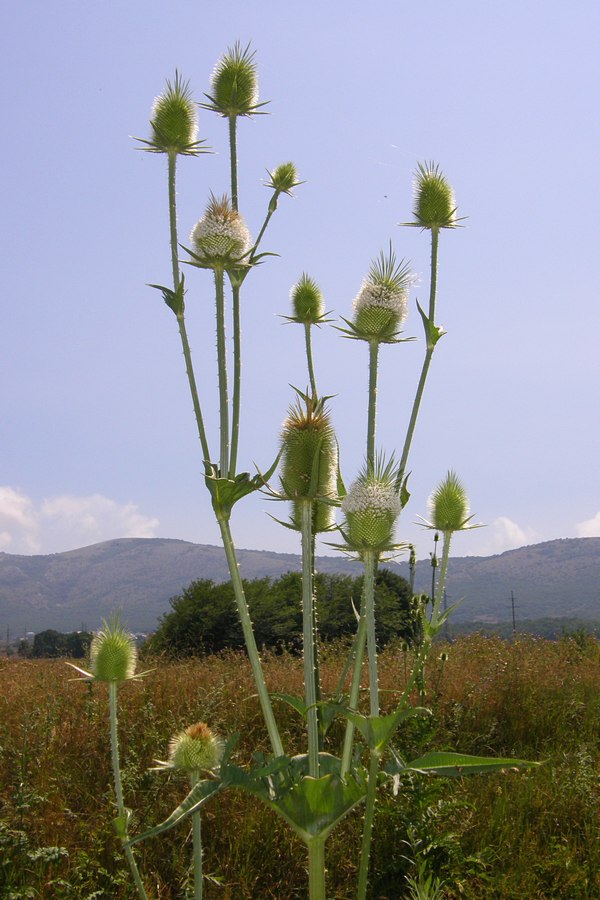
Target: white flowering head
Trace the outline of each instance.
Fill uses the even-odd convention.
[[[247,253],[251,244],[250,234],[241,215],[232,208],[229,199],[226,195],[220,198],[212,196],[205,214],[194,227],[190,235],[190,240],[197,255],[203,263],[210,266],[221,265],[225,267],[237,261]]]
[[[350,488],[341,505],[346,518],[345,532],[350,548],[358,550],[386,550],[393,544],[393,535],[395,522],[402,508],[401,498],[396,485],[396,471],[391,463],[385,466],[380,462],[374,466],[367,465]]]
[[[189,727],[172,738],[169,744],[169,765],[174,768],[182,769],[194,773],[214,770],[219,764],[223,756],[224,745],[222,739],[217,735],[202,721]]]
[[[134,677],[137,660],[137,650],[134,637],[125,630],[121,624],[118,617],[112,617],[109,623],[103,622],[103,628],[93,637],[90,649],[90,664],[91,674],[96,681],[115,682],[121,682]]]
[[[375,340],[384,343],[391,343],[396,341],[400,329],[406,318],[408,309],[408,291],[413,279],[409,266],[403,259],[398,264],[391,245],[387,254],[381,253],[378,259],[373,261],[369,273],[353,303],[354,316],[350,326],[353,337],[369,341]]]

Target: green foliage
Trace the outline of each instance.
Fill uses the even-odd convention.
[[[35,635],[31,651],[31,655],[35,658],[44,658],[67,657],[79,659],[86,657],[92,638],[92,634],[84,631],[78,632],[62,633],[52,629],[47,629]]]
[[[145,651],[173,657],[184,657],[217,652],[227,649],[239,650],[244,647],[242,629],[236,612],[233,589],[230,582],[216,584],[209,580],[197,580],[170,601],[172,610],[163,617],[157,631],[146,643]],[[302,620],[301,600],[302,586],[300,573],[290,572],[273,581],[267,578],[244,581],[244,588],[252,616],[258,646],[273,649],[286,648],[295,652],[301,650]],[[353,605],[359,609],[363,577],[318,574],[315,579],[317,615],[320,638],[327,641],[354,635],[357,625]],[[395,639],[412,641],[417,625],[411,614],[411,597],[408,581],[386,569],[380,569],[376,579],[376,602],[378,610],[378,640],[382,647]]]

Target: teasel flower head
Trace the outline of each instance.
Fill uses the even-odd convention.
[[[347,541],[349,549],[360,551],[386,551],[394,545],[394,525],[402,507],[401,498],[397,488],[397,472],[393,460],[386,464],[380,456],[374,464],[367,463],[343,499],[341,505],[345,518],[345,523],[341,530]]]
[[[293,314],[288,320],[301,324],[312,325],[318,325],[325,321],[325,308],[323,296],[320,288],[314,279],[303,273],[298,281],[291,289],[290,296]]]
[[[433,162],[423,164],[419,163],[415,176],[414,221],[410,224],[423,228],[434,230],[457,227],[459,220],[456,216],[457,209],[453,189],[437,164]]]
[[[464,487],[455,472],[449,470],[447,475],[433,491],[428,500],[428,506],[429,520],[422,521],[425,527],[447,534],[480,526],[470,523],[473,517],[470,513],[468,498]]]
[[[151,112],[150,124],[152,135],[150,140],[137,139],[148,146],[144,148],[150,152],[186,155],[196,155],[201,152],[207,152],[200,147],[204,142],[197,139],[198,129],[196,104],[192,98],[189,82],[184,82],[176,70],[174,82],[167,80],[165,89],[154,101]]]
[[[381,252],[378,258],[372,262],[369,273],[353,303],[354,316],[352,321],[344,320],[350,328],[342,330],[346,336],[367,341],[376,341],[382,343],[392,343],[397,342],[401,327],[407,316],[409,287],[415,281],[409,266],[403,259],[397,263],[395,254],[390,246],[387,253]]]
[[[137,650],[134,637],[123,628],[118,616],[113,616],[108,623],[104,622],[101,630],[94,635],[90,648],[90,662],[91,676],[95,681],[110,682],[121,682],[134,678],[137,661]]]
[[[233,263],[238,263],[250,248],[251,243],[250,234],[241,214],[233,208],[227,195],[218,198],[212,195],[205,214],[197,223],[190,234],[190,238],[195,256],[201,263],[210,267],[219,265],[226,268]]]
[[[282,463],[280,479],[285,498],[292,501],[292,527],[301,528],[301,504],[306,501],[313,502],[313,529],[315,533],[333,528],[334,510],[330,501],[335,501],[338,454],[335,434],[326,405],[327,398],[319,398],[298,391],[298,400],[290,409],[283,425],[281,437]]]
[[[214,770],[220,763],[223,757],[224,741],[217,735],[203,722],[197,722],[176,735],[170,740],[167,767],[181,769],[191,773]]]
[[[258,103],[258,81],[256,64],[254,60],[255,52],[250,50],[250,43],[243,50],[240,42],[236,42],[233,47],[228,48],[216,64],[211,77],[211,94],[204,94],[209,102],[202,105],[206,108],[214,111],[225,117],[238,116],[249,116],[255,114],[264,103]]]
[[[294,162],[287,162],[281,164],[272,171],[268,171],[270,181],[267,182],[267,187],[270,187],[279,194],[283,193],[291,195],[293,189],[304,182],[298,181],[298,174]]]

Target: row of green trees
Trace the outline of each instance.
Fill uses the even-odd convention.
[[[210,580],[196,580],[170,601],[171,611],[162,618],[158,629],[144,647],[151,652],[177,657],[218,652],[225,649],[241,649],[245,646],[231,582],[216,584]],[[284,647],[292,651],[300,651],[302,644],[302,581],[300,573],[290,572],[274,580],[267,578],[244,581],[244,587],[254,626],[258,646],[274,650]],[[316,608],[321,639],[327,641],[355,634],[357,625],[355,609],[359,609],[363,578],[338,575],[318,574],[315,579]],[[406,580],[387,569],[380,569],[376,577],[377,637],[379,645],[383,646],[393,639],[413,641],[417,634],[419,620],[415,613],[410,585]]]

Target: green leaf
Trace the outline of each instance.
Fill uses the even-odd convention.
[[[399,708],[390,714],[383,716],[364,716],[349,709],[339,707],[340,711],[361,733],[370,750],[381,754],[401,723],[412,717],[432,715],[430,711],[422,707]]]
[[[204,779],[194,786],[180,805],[174,810],[168,818],[158,825],[129,840],[127,847],[146,839],[156,836],[172,828],[180,822],[197,811],[216,793],[224,787],[224,782],[219,779]]]
[[[417,771],[453,777],[465,775],[480,774],[505,770],[514,770],[537,767],[542,763],[509,758],[482,757],[450,752],[439,752],[433,751],[407,763],[403,771]]]
[[[224,478],[220,477],[218,466],[211,465],[209,474],[205,475],[205,481],[211,495],[214,510],[218,514],[222,514],[229,518],[233,506],[242,498],[264,487],[268,478],[273,474],[279,459],[279,455],[275,462],[265,475],[259,473],[253,477],[247,472],[240,473],[233,478]]]
[[[429,319],[417,301],[418,309],[423,321],[427,344],[427,349],[433,349],[441,337],[446,333],[441,326],[436,326],[434,322]]]
[[[300,698],[292,695],[281,693],[275,693],[271,695],[274,699],[278,699],[286,703],[300,714],[306,720],[307,708],[306,703]]]
[[[174,313],[177,317],[184,313],[184,297],[185,293],[184,282],[184,276],[182,275],[176,291],[160,285],[154,284],[147,285],[162,292],[164,301]]]

